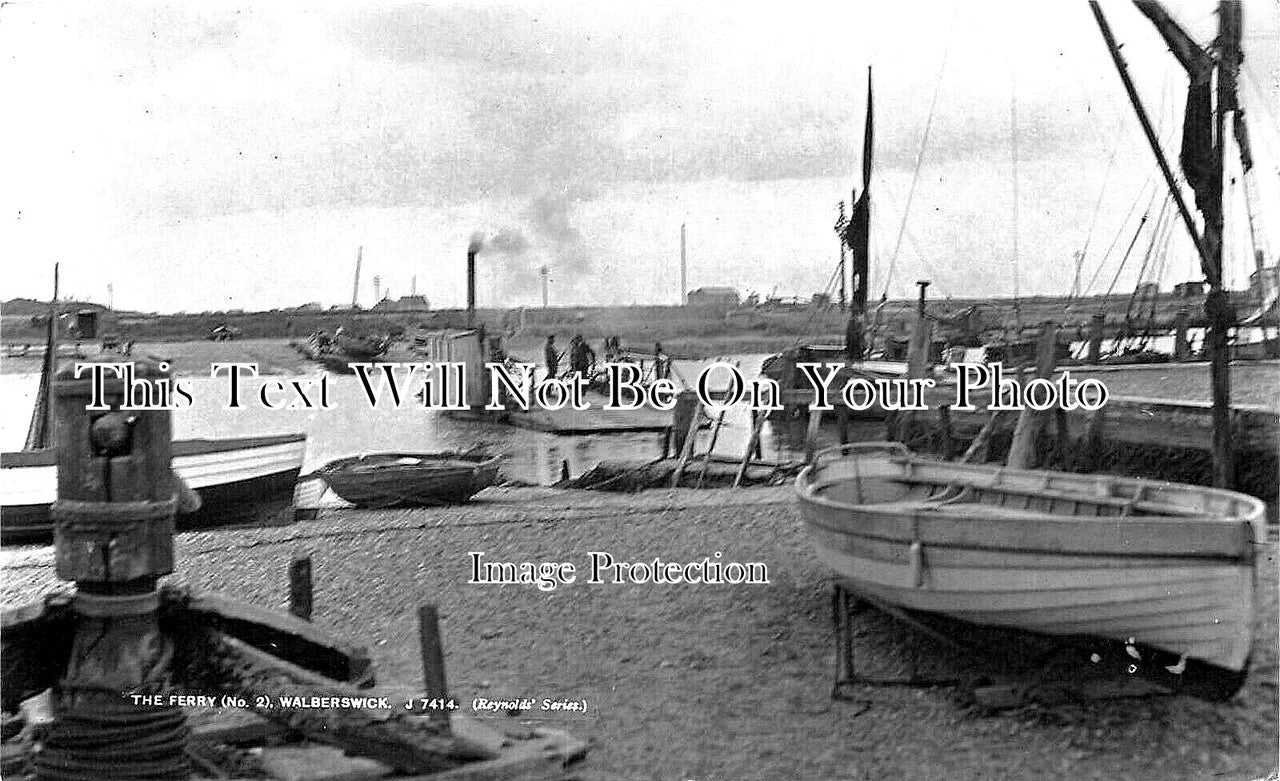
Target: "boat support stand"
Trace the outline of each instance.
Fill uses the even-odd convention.
[[[853,639],[855,617],[864,607],[864,603],[954,649],[963,649],[962,645],[953,638],[937,631],[898,608],[853,592],[838,582],[834,586],[832,596],[832,615],[837,645],[836,671],[831,697],[835,700],[847,701],[857,699],[846,693],[849,687],[858,685],[877,686],[938,687],[959,685],[962,681],[958,678],[927,677],[919,675],[919,647],[912,645],[910,673],[904,676],[887,676],[869,675],[859,672],[856,664]]]

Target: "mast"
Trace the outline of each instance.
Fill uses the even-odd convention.
[[[842,238],[839,243],[839,263],[838,267],[839,283],[839,306],[842,312],[846,310],[848,303],[848,298],[846,280],[847,275],[846,266],[846,244]],[[845,203],[842,199],[838,205],[838,216],[836,226],[837,233],[842,235],[848,221],[845,210]]]
[[[351,310],[355,310],[358,306],[359,285],[362,261],[362,245],[358,249],[357,260],[354,277]]]
[[[682,223],[680,229],[680,285],[679,298],[681,306],[687,306],[687,267],[686,244],[686,224]]]
[[[54,274],[54,288],[48,315],[46,339],[46,348],[36,400],[24,447],[25,451],[49,447],[52,438],[54,421],[51,397],[53,375],[57,366],[58,328],[59,264],[55,263]]]
[[[869,189],[871,181],[873,154],[874,103],[872,80],[872,69],[868,65],[866,107],[862,160],[862,190],[853,201],[852,214],[844,229],[843,238],[849,249],[852,263],[851,278],[850,314],[846,332],[846,353],[850,360],[861,360],[866,350],[864,324],[867,309],[870,250],[870,232],[871,206]]]
[[[1208,326],[1205,341],[1211,367],[1213,480],[1216,487],[1232,487],[1234,473],[1230,401],[1230,383],[1227,339],[1235,317],[1223,279],[1223,218],[1222,201],[1226,147],[1224,135],[1226,114],[1237,109],[1236,78],[1240,61],[1241,8],[1238,1],[1220,0],[1218,7],[1219,25],[1215,57],[1194,42],[1156,0],[1135,0],[1135,5],[1156,27],[1184,68],[1190,78],[1180,162],[1204,220],[1203,235],[1197,229],[1144,111],[1113,36],[1096,0],[1089,3],[1144,131],[1201,258],[1202,269],[1210,288],[1205,303]],[[1217,102],[1213,105],[1212,76],[1217,72]]]

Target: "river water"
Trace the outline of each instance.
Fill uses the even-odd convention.
[[[176,438],[222,438],[305,431],[309,438],[304,473],[342,456],[381,451],[422,452],[483,446],[506,455],[502,472],[507,478],[545,485],[560,479],[563,468],[575,477],[604,460],[644,461],[658,457],[661,450],[659,433],[560,436],[495,424],[461,420],[409,402],[399,409],[370,407],[355,376],[330,375],[330,410],[266,410],[254,403],[235,410],[224,409],[227,380],[191,377],[182,380],[195,400],[192,406],[174,412],[174,429]],[[1208,399],[1208,370],[1205,364],[1170,364],[1074,375],[1099,377],[1114,394],[1201,400]],[[0,403],[9,413],[0,418],[0,451],[21,449],[38,382],[35,374],[0,374]],[[1280,361],[1240,363],[1232,367],[1233,400],[1280,409]],[[742,404],[728,412],[716,445],[716,453],[740,458],[750,431],[749,410]],[[799,458],[803,434],[790,425],[766,424],[762,443],[766,460]],[[736,355],[721,359],[738,364],[747,378],[756,376],[765,355]],[[678,361],[675,368],[685,377],[693,380],[710,362]],[[315,378],[315,371],[273,376],[277,379]],[[710,383],[717,388],[726,384],[720,374]]]

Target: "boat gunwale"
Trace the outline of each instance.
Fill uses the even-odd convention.
[[[993,512],[983,517],[973,517],[974,507],[984,503],[965,503],[965,512],[950,510],[947,504],[928,504],[923,500],[856,504],[821,496],[820,490],[853,478],[814,479],[824,459],[853,452],[874,453],[897,465],[925,462],[977,474],[984,466],[931,462],[890,443],[864,443],[825,450],[798,474],[794,485],[806,524],[844,535],[901,542],[924,542],[930,546],[999,551],[1107,557],[1143,556],[1175,559],[1249,562],[1256,559],[1256,545],[1266,532],[1261,523],[1266,507],[1259,499],[1235,492],[1199,486],[1185,486],[1246,508],[1240,515],[1217,516],[1204,512],[1193,515],[1068,515],[990,505]],[[925,526],[975,525],[992,529],[1019,529],[1014,524],[1033,524],[1048,537],[1056,531],[1061,538],[1055,546],[1032,546],[1007,533],[996,539],[948,539],[956,535],[929,533]],[[850,513],[875,516],[875,529],[865,524],[856,529],[828,517]],[[1215,532],[1220,539],[1198,540],[1202,547],[1178,549],[1177,541],[1198,530]],[[971,488],[1036,496],[1036,492],[1022,487],[978,483]],[[986,466],[1008,475],[1043,479],[1049,470],[1026,470]],[[1105,475],[1102,479],[1136,486],[1157,485],[1139,479]],[[1080,494],[1078,502],[1100,501],[1109,497]],[[901,476],[867,475],[866,480],[909,478],[905,472]],[[1155,546],[1140,544],[1146,540],[1165,544]],[[1072,498],[1053,497],[1061,501],[1078,501]],[[1091,476],[1060,473],[1083,479]],[[1170,539],[1170,530],[1183,532]],[[1069,534],[1074,528],[1083,530],[1075,536]]]
[[[470,473],[499,465],[503,457],[501,454],[469,455],[465,453],[395,453],[374,453],[349,456],[333,460],[318,468],[313,474],[323,477],[352,473],[351,467],[365,465],[364,474],[371,474],[376,470],[386,472],[398,469],[402,471],[427,469],[433,474],[444,476],[451,472]],[[398,458],[414,458],[426,463],[398,464],[391,460]],[[455,466],[445,464],[449,461],[467,462]],[[384,463],[375,459],[388,459]],[[433,460],[440,463],[432,464]]]
[[[173,440],[171,446],[171,458],[186,457],[223,453],[240,450],[253,450],[292,444],[305,444],[308,435],[301,433],[283,434],[211,439],[201,438]],[[56,466],[58,447],[52,447],[0,453],[0,468],[37,467]]]

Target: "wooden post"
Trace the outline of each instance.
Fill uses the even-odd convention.
[[[448,694],[439,621],[438,608],[433,604],[427,604],[419,607],[419,626],[420,648],[423,676],[424,694],[427,699],[448,700]],[[450,711],[445,707],[430,709],[427,714],[431,720],[440,722],[447,728],[450,722]]]
[[[675,406],[672,413],[672,452],[677,455],[683,452],[687,433],[689,429],[691,420],[696,420],[699,403],[696,394],[692,391],[682,391],[677,397]]]
[[[722,410],[719,415],[714,426],[708,449],[706,452],[701,472],[698,479],[697,487],[701,488],[704,482],[711,460],[721,427],[724,421],[727,410]]]
[[[1097,365],[1101,359],[1101,349],[1104,336],[1104,329],[1106,316],[1104,312],[1094,313],[1091,319],[1086,359],[1086,364]]]
[[[671,483],[672,488],[678,487],[684,471],[692,457],[696,442],[697,431],[700,421],[701,410],[695,399],[694,406],[690,417],[687,431],[683,443],[683,450],[679,461],[673,473]]]
[[[660,437],[661,455],[659,460],[666,460],[669,456],[672,435],[672,427],[668,426],[662,430]]]
[[[941,436],[941,444],[942,456],[947,459],[951,458],[954,445],[953,427],[950,412],[950,405],[944,404],[938,407],[938,413]]]
[[[1190,353],[1188,339],[1188,310],[1184,307],[1179,309],[1175,317],[1175,332],[1174,359],[1177,361],[1185,361],[1190,357]]]
[[[749,437],[743,458],[733,484],[735,488],[740,486],[753,455],[757,452],[763,424],[767,416],[753,411],[752,431]]]
[[[805,441],[805,463],[811,463],[817,450],[817,440],[820,430],[822,416],[824,411],[820,409],[810,409]]]
[[[963,463],[981,463],[985,461],[990,440],[997,426],[1001,411],[996,411],[991,413],[990,417],[987,422],[975,437],[959,460]]]
[[[842,403],[835,405],[835,414],[837,429],[837,437],[840,445],[845,445],[849,443],[849,425],[850,411],[849,407]]]
[[[313,595],[312,562],[310,555],[295,555],[290,563],[289,574],[290,591],[289,596],[289,612],[305,620],[311,620],[313,609]]]
[[[106,377],[101,394],[109,411],[91,414],[86,408],[94,394],[91,377],[77,378],[70,368],[60,372],[52,387],[57,425],[57,500],[49,507],[54,526],[54,572],[59,579],[76,583],[68,662],[52,695],[54,723],[34,763],[35,777],[50,778],[92,773],[93,768],[110,769],[116,777],[184,778],[187,769],[185,713],[173,703],[149,709],[137,709],[121,692],[159,692],[169,680],[172,640],[159,626],[157,579],[174,571],[174,528],[181,493],[171,469],[171,412],[167,409],[128,409],[134,384],[154,395],[169,378],[167,366],[138,362],[129,380]],[[104,741],[96,736],[130,734],[129,741]]]
[[[1044,411],[1038,411],[1025,406],[1020,414],[1016,427],[1006,463],[1011,468],[1030,468],[1034,466],[1036,442],[1046,419]],[[1052,374],[1055,366],[1058,328],[1054,322],[1047,321],[1043,324],[1037,350],[1037,363],[1034,379],[1048,379]],[[1026,402],[1024,385],[1024,404]]]

